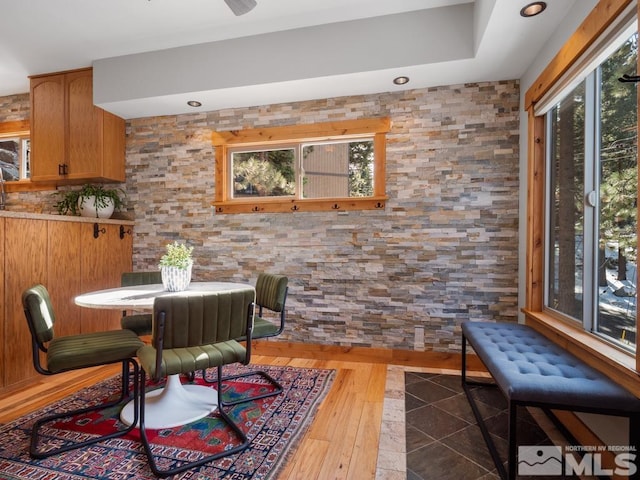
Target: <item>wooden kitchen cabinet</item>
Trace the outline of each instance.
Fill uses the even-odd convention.
[[[47,282],[44,284],[49,292],[56,317],[55,334],[61,336],[81,334],[81,308],[74,304],[74,298],[82,293],[81,248],[81,241],[82,223],[49,221],[48,226],[48,267]]]
[[[92,68],[30,77],[31,113],[31,181],[54,181],[60,184],[84,181],[113,181],[120,182],[125,180],[125,121],[118,117],[93,105],[93,75]]]
[[[5,278],[4,263],[4,256],[5,219],[0,217],[0,278]],[[5,309],[0,308],[0,347],[5,346],[5,327],[6,323],[5,314]],[[0,390],[4,387],[5,383],[4,377],[5,365],[4,353],[0,353]],[[5,297],[4,282],[0,282],[0,298],[4,299]]]
[[[76,221],[58,220],[53,216],[43,215],[38,218],[23,218],[18,215],[12,216],[0,216],[0,269],[3,273],[4,282],[0,282],[0,297],[3,307],[0,312],[0,392],[15,385],[26,382],[38,376],[33,367],[30,335],[22,307],[21,297],[24,289],[41,282],[49,291],[56,316],[55,334],[61,336],[120,328],[121,311],[80,308],[73,301],[77,295],[88,291],[120,286],[120,273],[132,270],[132,227],[130,223],[121,224],[112,220],[96,225],[94,221],[80,220]],[[121,225],[124,234],[120,237]],[[96,230],[99,237],[93,238]]]
[[[121,286],[121,272],[132,271],[132,234],[125,232],[121,239],[119,225],[99,223],[82,225],[81,249],[82,253],[82,291],[87,292],[107,288],[113,288]],[[106,330],[119,329],[122,312],[118,310],[112,310],[81,308],[81,333]]]
[[[32,359],[31,340],[23,309],[21,297],[24,290],[38,283],[47,284],[47,221],[19,218],[5,218],[5,240],[4,244],[5,254],[4,258],[5,280],[4,312],[5,316],[5,335],[3,352],[4,374],[5,387],[39,375],[34,370]]]

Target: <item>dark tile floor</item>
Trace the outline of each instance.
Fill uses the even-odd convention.
[[[461,386],[460,376],[405,372],[406,441],[407,455],[407,480],[479,480],[500,479]],[[502,459],[506,459],[507,453],[506,431],[507,427],[507,402],[496,387],[475,387],[473,393]],[[553,445],[546,434],[525,409],[519,410],[518,445]]]

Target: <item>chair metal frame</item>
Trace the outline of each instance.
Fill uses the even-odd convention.
[[[145,426],[145,395],[146,373],[144,368],[140,368],[140,379],[141,383],[139,409],[140,407],[139,424],[140,437],[148,460],[149,467],[155,475],[162,478],[178,474],[187,470],[201,466],[221,458],[238,453],[248,448],[251,442],[242,430],[224,410],[224,404],[220,402],[222,387],[222,365],[217,366],[218,376],[217,385],[219,398],[217,412],[222,420],[234,433],[240,442],[238,445],[224,450],[215,454],[204,457],[196,461],[185,463],[177,467],[164,470],[159,468],[150,445]],[[160,311],[158,315],[154,315],[154,338],[156,338],[156,347],[155,369],[156,375],[152,380],[159,380],[159,374],[162,370],[163,352],[163,341],[165,329],[166,312]],[[249,307],[247,312],[246,345],[246,354],[244,364],[249,364],[251,356],[251,345],[253,325],[254,307],[253,302]]]
[[[277,395],[283,392],[283,387],[280,383],[267,373],[261,370],[254,370],[247,373],[223,377],[221,381],[225,381],[254,376],[260,376],[269,382],[275,388],[271,391],[252,396],[246,397],[231,401],[224,401],[221,388],[219,391],[219,400],[222,405],[227,406],[232,406]],[[284,291],[282,306],[280,313],[280,325],[277,331],[259,336],[253,336],[253,339],[267,338],[280,335],[284,329],[285,323],[285,308],[288,291],[288,285]],[[218,382],[220,386],[220,377],[221,371],[219,368],[215,379],[208,379],[206,371],[202,371],[203,380],[208,383]],[[268,308],[256,302],[259,318],[263,318],[263,308]],[[245,340],[241,337],[240,341]]]
[[[87,446],[103,441],[125,435],[134,429],[138,420],[139,366],[133,357],[123,359],[116,362],[88,364],[82,367],[56,372],[52,372],[43,366],[40,359],[40,352],[47,354],[48,350],[46,345],[38,340],[38,336],[35,330],[33,318],[29,309],[24,304],[24,310],[32,340],[32,357],[35,370],[40,374],[49,376],[73,370],[101,365],[106,365],[116,363],[122,363],[121,388],[119,397],[115,400],[97,405],[58,413],[42,417],[36,420],[31,430],[29,453],[32,458],[43,459],[51,456]],[[57,420],[113,407],[127,399],[131,398],[129,387],[131,375],[133,379],[133,394],[135,413],[134,422],[129,426],[123,429],[119,429],[111,433],[94,438],[70,444],[54,449],[43,451],[38,449],[39,430],[45,425]],[[45,287],[38,285],[25,291],[25,293],[37,287],[42,287],[48,296]]]

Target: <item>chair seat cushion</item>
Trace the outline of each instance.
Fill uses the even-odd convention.
[[[257,316],[254,321],[254,326],[252,336],[255,339],[267,337],[276,335],[279,330],[279,326],[267,320],[263,319]]]
[[[246,349],[234,339],[229,341],[184,348],[176,348],[163,351],[161,371],[156,373],[156,349],[150,345],[145,345],[138,349],[137,356],[142,367],[153,379],[158,379],[168,375],[172,375],[200,370],[236,362],[246,363]]]
[[[127,315],[122,317],[121,322],[121,327],[132,331],[138,335],[151,335],[152,331],[152,314],[133,314],[131,315]]]
[[[47,359],[47,369],[53,373],[57,373],[69,370],[113,363],[125,360],[129,358],[135,358],[138,349],[144,344],[135,333],[129,330],[114,330],[112,331],[98,332],[86,334],[67,336],[53,339],[48,346]]]

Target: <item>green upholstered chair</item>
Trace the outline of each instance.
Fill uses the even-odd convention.
[[[148,313],[136,313],[128,315],[126,311],[123,311],[123,315],[121,321],[121,328],[131,330],[138,335],[150,335],[152,328],[152,315]],[[162,277],[160,271],[141,271],[139,272],[124,272],[121,276],[121,286],[125,287],[130,286],[134,286],[150,284],[162,284]]]
[[[258,309],[254,327],[253,338],[258,339],[276,336],[281,334],[285,326],[285,306],[288,290],[288,280],[287,276],[265,273],[260,273],[256,283],[256,305]],[[270,318],[269,314],[277,314],[277,321]]]
[[[170,375],[174,376],[215,367],[221,380],[221,366],[234,363],[248,364],[250,360],[255,296],[255,290],[251,287],[226,291],[156,297],[154,302],[152,343],[138,349],[138,357],[141,367],[141,383],[145,385],[146,373],[155,381]],[[140,391],[140,435],[151,469],[155,475],[163,477],[173,475],[246,449],[250,443],[245,434],[227,414],[219,401],[216,412],[222,420],[234,433],[239,444],[225,446],[224,451],[168,469],[159,468],[165,461],[157,461],[148,440],[145,425],[145,396],[143,387]],[[235,340],[240,337],[247,338],[244,346]],[[223,388],[219,379],[216,386],[219,393]]]
[[[43,285],[36,285],[22,292],[22,302],[32,341],[33,364],[37,372],[44,375],[53,375],[68,371],[103,365],[118,363],[122,364],[122,384],[119,398],[110,402],[85,408],[48,415],[37,420],[32,428],[29,454],[35,458],[43,458],[108,439],[124,435],[133,429],[137,420],[131,426],[84,441],[74,442],[70,440],[57,448],[38,449],[39,431],[42,426],[53,421],[89,412],[110,408],[130,397],[129,389],[131,372],[133,377],[133,393],[137,408],[139,368],[135,358],[137,351],[144,343],[130,330],[119,330],[55,337],[54,330],[56,319],[48,291]],[[46,364],[41,363],[41,353],[45,354]]]
[[[257,314],[255,318],[252,339],[257,339],[278,336],[285,328],[285,306],[288,290],[288,278],[283,275],[260,273],[256,282],[256,300]],[[260,370],[256,370],[244,374],[224,377],[222,381],[233,379],[258,375],[270,382],[272,387],[253,396],[240,398],[232,400],[224,400],[221,395],[220,402],[224,405],[229,406],[276,395],[282,392],[283,388],[278,382],[265,372]],[[204,370],[203,377],[206,381],[211,383],[216,380],[209,379]],[[245,337],[240,337],[238,341],[243,341]]]

